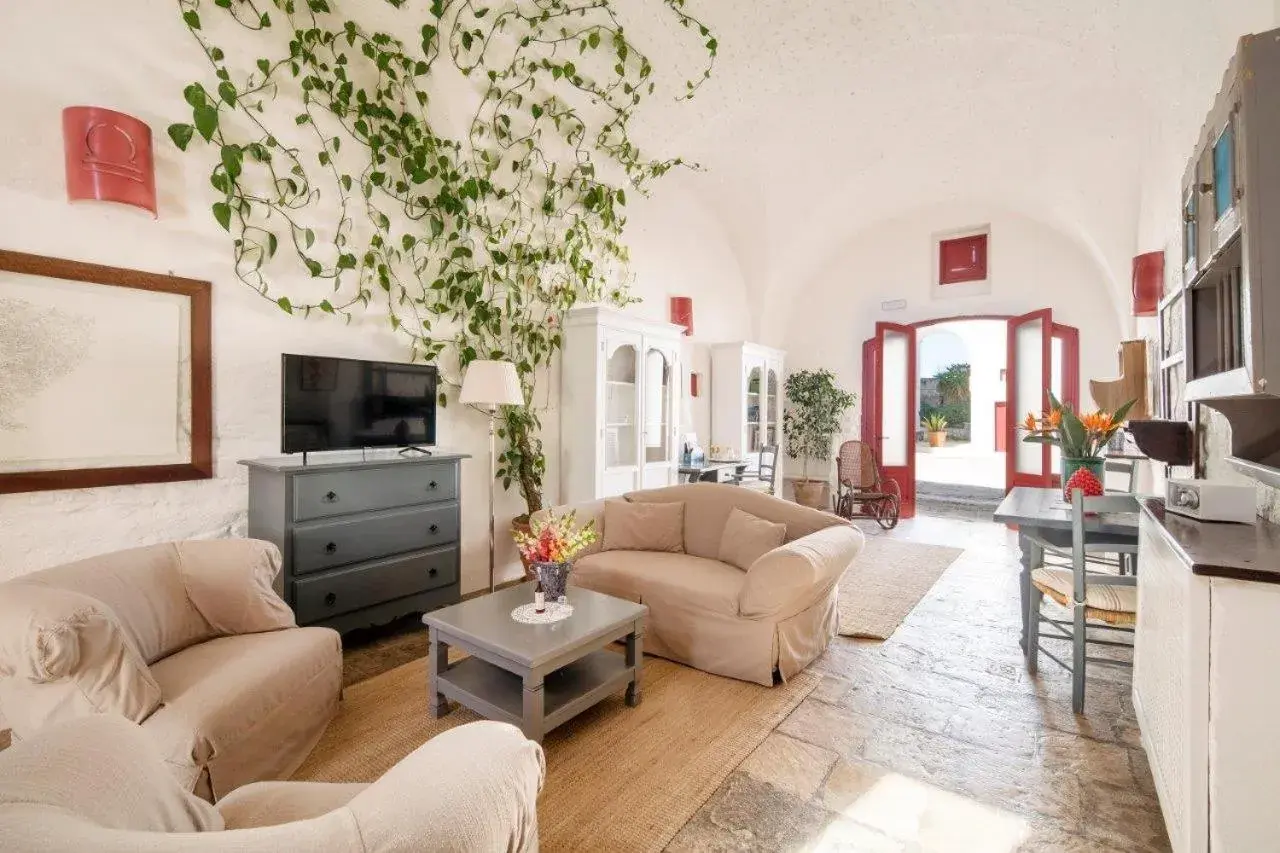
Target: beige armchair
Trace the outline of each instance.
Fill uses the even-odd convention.
[[[698,483],[628,493],[624,500],[634,503],[683,503],[682,552],[601,549],[608,537],[603,500],[554,510],[576,509],[580,523],[594,518],[603,538],[576,559],[569,583],[646,604],[649,608],[644,644],[646,652],[717,674],[769,685],[798,673],[824,651],[838,628],[838,581],[859,554],[865,542],[862,532],[845,519],[738,486]],[[722,540],[734,509],[785,527],[783,544],[766,552],[745,568],[722,561]]]
[[[271,587],[280,570],[280,554],[272,544],[255,540],[213,540],[170,543],[118,552],[40,571],[0,584],[0,710],[18,740],[31,738],[49,724],[92,715],[115,714],[142,726],[184,789],[212,802],[245,783],[288,777],[309,753],[336,712],[341,688],[342,663],[340,635],[326,628],[298,628],[290,609]]]
[[[509,725],[490,721],[468,724],[440,734],[417,749],[371,785],[300,782],[259,782],[234,790],[215,807],[186,792],[169,773],[155,743],[142,729],[118,716],[98,715],[53,725],[0,754],[0,850],[39,853],[98,851],[105,853],[303,853],[401,853],[435,851],[520,853],[537,850],[536,799],[544,777],[542,749]]]

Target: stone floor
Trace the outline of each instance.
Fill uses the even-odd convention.
[[[992,523],[921,517],[885,533],[870,525],[866,533],[962,547],[964,552],[888,642],[839,639],[812,667],[824,677],[816,691],[729,777],[669,846],[670,851],[784,850],[789,851],[982,851],[1163,851],[1169,848],[1132,708],[1128,671],[1096,666],[1090,672],[1084,716],[1071,714],[1069,674],[1045,660],[1034,679],[1026,674],[1018,644],[1018,554],[1015,535]]]

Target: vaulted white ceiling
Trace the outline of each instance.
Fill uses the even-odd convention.
[[[1119,305],[1128,287],[1128,264],[1137,246],[1146,185],[1176,177],[1239,34],[1275,26],[1280,16],[1278,0],[758,0],[688,0],[719,36],[720,53],[715,75],[691,103],[656,100],[645,116],[643,138],[654,151],[675,151],[701,162],[706,171],[676,178],[719,217],[743,268],[759,334],[779,319],[794,295],[843,243],[873,224],[941,203],[963,201],[1002,206],[1049,225],[1080,245],[1111,284]],[[652,0],[627,0],[647,41],[666,42],[655,56],[677,64],[690,45],[642,7]]]

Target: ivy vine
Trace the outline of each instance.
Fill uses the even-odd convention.
[[[209,179],[219,196],[210,213],[232,237],[236,276],[286,313],[346,317],[375,310],[411,342],[415,358],[465,366],[477,357],[516,362],[526,393],[526,406],[508,408],[501,431],[506,445],[499,475],[507,487],[517,482],[531,513],[541,507],[542,453],[533,380],[560,347],[563,314],[579,301],[631,303],[622,235],[628,190],[639,191],[685,161],[647,157],[631,139],[631,123],[644,101],[659,89],[651,59],[625,33],[613,0],[430,0],[426,13],[405,12],[405,0],[382,0],[395,13],[394,35],[359,20],[389,15],[321,0],[176,0],[181,17],[211,65],[214,78],[184,88],[192,119],[169,126],[169,137],[185,151],[198,139],[218,154]],[[718,48],[715,35],[678,0],[661,0],[661,6],[707,54],[698,76],[685,82],[677,97],[691,98],[712,72]],[[448,111],[433,106],[450,84],[450,77],[466,81],[469,121],[456,139],[443,130]],[[281,272],[305,269],[312,286],[288,291],[279,284]],[[246,53],[244,31],[258,34],[263,45]],[[234,24],[243,35],[215,44]]]

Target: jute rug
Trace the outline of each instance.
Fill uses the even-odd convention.
[[[927,593],[942,574],[962,553],[962,549],[877,537],[868,537],[864,550],[841,580],[839,585],[840,635],[883,640],[888,638]]]
[[[733,770],[819,684],[819,676],[805,672],[774,688],[718,677],[657,658],[646,658],[640,706],[626,708],[620,692],[550,733],[544,743],[547,766],[546,781],[539,800],[540,839],[543,851],[661,851]],[[338,716],[294,779],[316,781],[371,782],[431,736],[479,717],[461,706],[437,721],[428,716],[425,660],[418,660],[347,688]]]

